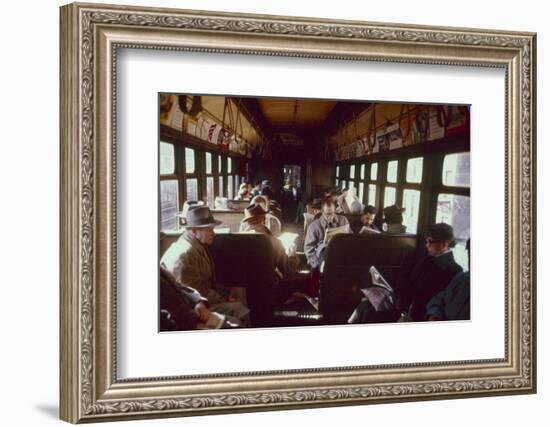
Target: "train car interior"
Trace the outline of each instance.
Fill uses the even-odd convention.
[[[162,287],[164,270],[174,293],[159,291],[160,331],[225,327],[294,327],[411,321],[468,319],[469,313],[469,274],[467,294],[460,303],[445,300],[449,306],[433,312],[434,301],[449,298],[449,287],[469,271],[470,221],[470,106],[370,101],[245,97],[163,93],[159,95],[159,259]],[[173,301],[183,294],[182,288],[198,297],[186,308],[195,317],[189,324],[178,315],[183,303]],[[452,266],[437,264],[444,257],[452,257]]]

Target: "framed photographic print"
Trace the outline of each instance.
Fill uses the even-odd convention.
[[[72,423],[83,422],[526,393],[536,391],[535,122],[536,34],[512,32],[85,4],[70,4],[61,9],[61,418]]]

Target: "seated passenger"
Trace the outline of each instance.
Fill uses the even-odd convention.
[[[258,204],[267,212],[265,215],[264,225],[270,230],[272,234],[276,237],[280,236],[282,228],[281,221],[274,215],[271,212],[270,206],[268,198],[260,195],[253,198],[251,202],[251,206],[257,204]],[[245,215],[246,217],[246,210]]]
[[[264,234],[273,235],[269,229],[265,224],[266,218],[268,211],[259,203],[253,203],[247,207],[244,211],[244,218],[241,222],[239,230],[241,232],[247,232],[252,231]],[[255,199],[262,196],[257,196],[253,199]]]
[[[396,205],[392,205],[384,208],[383,210],[384,216],[384,221],[385,227],[384,233],[389,234],[399,234],[406,233],[406,226],[403,225],[403,215],[404,209]]]
[[[175,278],[168,270],[161,266],[160,269],[160,330],[165,331],[188,330],[197,329],[200,323],[207,323],[212,314],[209,308],[208,300],[202,296],[199,292],[194,289],[178,284]],[[222,327],[234,327],[239,326],[242,324],[237,318],[226,317],[225,321]]]
[[[241,232],[252,232],[261,234],[265,234],[269,236],[275,252],[275,257],[276,267],[279,271],[278,277],[281,278],[282,274],[291,275],[296,273],[300,262],[296,254],[288,256],[281,241],[275,237],[265,225],[265,217],[267,213],[260,204],[254,204],[245,209],[245,218],[241,224]]]
[[[176,280],[170,272],[161,266],[160,271],[160,331],[188,330],[195,329],[200,319],[204,322],[208,319],[207,312],[207,302],[206,298],[202,297],[199,292],[191,288],[177,284]]]
[[[258,182],[256,185],[249,189],[249,194],[251,198],[255,196],[260,195],[261,189],[261,182]]]
[[[227,314],[235,316],[246,323],[249,310],[244,304],[245,298],[245,288],[226,288],[216,283],[214,265],[207,246],[211,246],[215,238],[214,227],[222,223],[213,219],[209,208],[205,206],[200,206],[188,210],[186,217],[186,229],[179,239],[169,247],[161,259],[161,265],[167,269],[175,278],[179,285],[195,289],[207,299],[212,310],[222,314]]]
[[[235,200],[248,200],[250,199],[249,188],[249,184],[248,184],[244,182],[240,184],[237,196],[236,195]]]
[[[268,210],[273,214],[278,217],[282,217],[282,212],[280,203],[274,199],[274,194],[270,187],[265,187],[260,193],[260,195],[266,199],[268,204]]]
[[[371,205],[367,205],[363,210],[363,213],[361,217],[361,222],[363,225],[361,229],[359,230],[359,234],[367,234],[376,233],[374,234],[380,233],[380,229],[374,224],[374,220],[376,215],[376,211],[375,207]]]
[[[313,220],[308,227],[304,243],[304,251],[309,265],[314,269],[319,269],[325,257],[325,250],[327,246],[325,242],[325,233],[327,229],[349,225],[347,218],[335,213],[336,208],[334,200],[330,197],[324,199],[322,205],[321,216],[317,219]]]
[[[446,288],[431,299],[427,306],[427,320],[433,321],[438,320],[470,320],[470,272],[466,271],[458,274],[454,277]],[[470,240],[467,240],[466,247],[469,259]]]
[[[462,272],[462,268],[455,262],[453,254],[451,250],[455,243],[453,229],[450,225],[443,223],[439,223],[431,226],[426,240],[427,256],[421,260],[413,270],[408,288],[404,291],[401,303],[402,308],[408,308],[409,316],[415,321],[422,321],[426,319],[426,306],[433,297],[447,287],[455,275]]]
[[[321,212],[322,204],[322,200],[319,198],[314,198],[311,202],[307,203],[305,210],[303,214],[304,220],[304,236],[306,236],[309,225],[316,219],[320,216]]]

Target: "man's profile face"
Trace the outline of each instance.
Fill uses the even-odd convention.
[[[430,256],[438,256],[444,253],[448,248],[448,243],[444,241],[438,240],[433,239],[432,237],[428,237],[426,240],[426,247],[427,251]]]
[[[372,224],[374,220],[375,216],[375,214],[371,213],[364,213],[361,218],[363,225],[368,226]]]
[[[206,227],[202,228],[197,228],[193,229],[194,234],[197,239],[204,245],[208,246],[212,245],[214,240],[215,234],[213,230],[213,227]]]

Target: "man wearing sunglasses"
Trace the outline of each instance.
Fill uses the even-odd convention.
[[[462,272],[462,268],[455,262],[453,254],[451,250],[455,243],[453,228],[449,225],[444,223],[440,223],[430,226],[425,245],[428,255],[419,262],[419,263],[413,270],[408,288],[404,294],[403,303],[403,307],[408,309],[410,317],[415,321],[421,321],[426,320],[426,305],[435,295],[444,290],[456,274]]]

